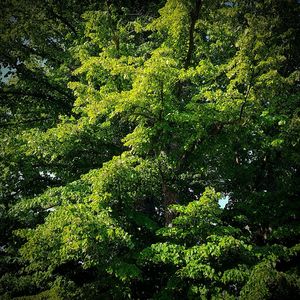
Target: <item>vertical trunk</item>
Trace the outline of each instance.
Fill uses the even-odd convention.
[[[170,189],[170,188],[164,181],[162,185],[163,199],[163,204],[165,211],[165,216],[164,214],[165,220],[165,225],[167,226],[171,224],[172,220],[175,216],[175,215],[169,208],[170,205],[175,204],[178,202],[178,197],[177,193],[176,193]]]
[[[195,6],[193,10],[191,11],[190,15],[190,19],[189,38],[188,50],[187,54],[184,67],[186,69],[189,67],[194,49],[194,34],[196,21],[198,20],[199,16],[199,14],[202,2],[201,0],[196,0]]]
[[[190,13],[189,39],[188,44],[188,49],[185,61],[184,62],[184,68],[186,69],[190,66],[195,45],[194,44],[194,34],[196,22],[198,20],[201,6],[202,4],[202,0],[195,0],[195,4]],[[163,204],[165,211],[165,222],[167,226],[171,224],[171,222],[175,215],[170,211],[169,206],[178,202],[178,196],[176,192],[172,191],[172,190],[163,179],[162,187],[163,197]],[[182,83],[179,83],[179,86],[177,86],[177,97],[179,98],[181,94],[182,88]]]

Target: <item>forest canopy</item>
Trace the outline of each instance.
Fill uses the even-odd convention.
[[[0,299],[236,299],[265,300],[300,299],[299,257],[300,253],[300,37],[300,3],[295,0],[236,0],[228,1],[206,0],[118,1],[69,0],[2,0],[0,12],[0,139]]]

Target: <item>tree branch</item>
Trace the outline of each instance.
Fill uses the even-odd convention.
[[[191,11],[191,21],[189,31],[189,39],[188,50],[184,66],[185,70],[186,69],[189,67],[194,49],[194,34],[196,21],[198,20],[199,16],[200,9],[202,4],[202,2],[201,0],[197,0],[195,6],[194,10]]]
[[[0,123],[0,127],[16,126],[17,124],[17,126],[23,124],[38,122],[49,120],[53,119],[49,117],[47,118],[40,118],[32,119],[16,122],[12,122]]]
[[[60,101],[59,101],[54,97],[48,94],[39,93],[27,91],[16,91],[10,90],[12,91],[6,91],[0,90],[0,96],[3,95],[8,95],[24,97],[31,97],[44,99],[48,99],[53,103],[65,108],[65,109],[70,110],[72,106],[66,102]]]
[[[73,25],[69,23],[69,21],[65,18],[63,16],[59,15],[56,13],[54,11],[50,6],[47,11],[54,17],[60,21],[65,25],[73,32],[76,37],[78,36],[77,32]]]

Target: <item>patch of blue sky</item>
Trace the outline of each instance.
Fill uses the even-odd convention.
[[[219,204],[221,208],[225,208],[226,205],[229,201],[229,197],[227,196],[222,197],[219,201]]]

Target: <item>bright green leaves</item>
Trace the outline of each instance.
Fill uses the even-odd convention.
[[[171,46],[176,49],[177,55],[180,55],[184,57],[185,52],[187,52],[183,50],[187,49],[188,35],[188,26],[190,17],[189,14],[191,5],[189,1],[185,1],[171,0],[172,1],[167,1],[166,5],[161,9],[159,10],[160,16],[150,23],[146,28],[153,31],[158,31],[159,35],[162,35],[163,40],[167,46]]]
[[[196,261],[203,262],[208,261],[211,259],[218,259],[222,262],[222,256],[225,255],[231,254],[234,261],[234,253],[238,254],[242,250],[246,250],[251,251],[251,247],[248,246],[243,242],[231,236],[227,236],[221,237],[216,235],[212,235],[205,238],[205,244],[198,246],[194,246],[189,249],[186,254],[186,261],[189,262],[189,261],[196,262]]]
[[[143,251],[140,256],[141,261],[145,260],[146,261],[150,261],[154,263],[160,263],[178,265],[182,263],[183,261],[182,257],[184,253],[185,247],[179,245],[173,244],[167,242],[165,243],[159,243],[151,245],[151,246]]]
[[[18,76],[1,91],[3,121],[26,120],[26,116],[52,117],[48,120],[33,120],[32,125],[24,124],[2,134],[4,144],[1,148],[1,214],[4,218],[5,239],[0,248],[5,253],[4,276],[0,280],[2,293],[14,296],[35,294],[39,297],[70,299],[187,299],[275,299],[296,298],[299,286],[297,262],[299,231],[299,145],[299,114],[297,22],[299,14],[294,1],[210,1],[168,0],[162,8],[154,3],[135,1],[119,1],[115,4],[90,2],[89,7],[74,0],[74,12],[67,3],[38,3],[37,7],[24,1],[14,13],[5,6],[4,23],[0,25],[6,33],[4,46],[9,48],[5,62],[17,68]],[[229,202],[225,209],[219,208],[220,195],[228,197]],[[26,12],[36,12],[36,18],[26,20]],[[50,20],[39,27],[39,21],[50,16]],[[64,111],[72,115],[58,117]],[[218,192],[205,186],[214,186]],[[17,16],[10,19],[10,12]]]
[[[46,216],[51,212],[62,206],[75,205],[89,202],[90,186],[85,182],[78,180],[67,185],[63,187],[57,187],[49,189],[41,195],[32,199],[25,198],[21,200],[15,205],[10,209],[9,214],[13,216],[20,221],[28,226],[32,226],[35,222],[39,223],[43,221]]]
[[[83,177],[83,178],[91,183],[93,192],[92,197],[95,197],[96,202],[100,205],[117,208],[117,210],[121,210],[125,208],[131,208],[133,204],[139,202],[142,204],[146,197],[151,197],[154,199],[160,196],[155,194],[159,192],[159,176],[158,171],[155,166],[151,161],[145,161],[130,155],[131,154],[125,152],[120,157],[115,157],[109,162],[104,164],[104,166],[99,170],[92,171]]]
[[[165,288],[165,292],[170,293],[169,297],[175,293],[180,292],[180,288],[187,285],[191,293],[198,295],[202,294],[202,289],[196,289],[190,283],[197,284],[198,287],[204,287],[209,281],[210,287],[208,292],[215,296],[222,292],[232,293],[226,286],[231,284],[231,282],[243,284],[249,276],[249,264],[254,257],[252,253],[252,247],[244,242],[232,236],[234,235],[238,236],[238,230],[232,227],[223,225],[220,218],[222,211],[218,205],[219,194],[214,192],[212,188],[207,188],[199,200],[190,202],[187,206],[179,205],[174,205],[172,208],[179,214],[174,219],[171,226],[158,230],[156,233],[168,242],[153,244],[142,252],[140,257],[141,263],[146,264],[152,263],[169,265],[173,266],[173,275],[180,281],[171,289],[168,284]]]
[[[241,292],[241,299],[267,299],[272,296],[278,299],[285,297],[290,297],[295,300],[299,294],[300,286],[299,278],[295,274],[291,274],[280,272],[276,270],[276,257],[271,257],[264,260],[255,266],[250,275],[249,280],[243,288]]]
[[[117,261],[117,262],[112,264],[107,270],[109,274],[113,274],[114,275],[122,281],[125,282],[129,282],[134,279],[139,279],[141,276],[141,270],[135,265]]]
[[[114,9],[112,5],[111,7],[107,7],[107,9],[102,11],[92,12],[86,12],[83,16],[84,19],[87,20],[85,24],[85,36],[89,38],[91,42],[98,46],[100,49],[107,46],[111,42],[116,29],[116,14],[111,13],[110,9]]]
[[[108,212],[104,211],[98,213],[94,211],[86,205],[76,204],[77,205],[62,206],[51,212],[43,225],[39,225],[34,231],[20,231],[18,235],[26,237],[29,241],[20,249],[24,259],[27,259],[30,263],[28,270],[47,270],[52,271],[60,265],[69,261],[74,261],[82,264],[82,268],[88,268],[99,265],[99,261],[113,259],[118,252],[118,248],[123,246],[132,247],[129,236],[111,219]]]
[[[300,288],[294,273],[278,271],[279,267],[294,257],[296,249],[290,249],[277,245],[261,247],[255,247],[244,238],[240,237],[242,231],[224,224],[221,218],[222,211],[218,206],[219,195],[212,189],[208,187],[199,200],[190,202],[187,206],[176,205],[172,208],[179,214],[174,219],[171,226],[158,230],[156,234],[167,241],[154,244],[142,251],[140,258],[140,263],[145,266],[151,263],[158,265],[164,264],[170,273],[170,280],[161,291],[162,294],[167,294],[169,298],[182,293],[182,288],[188,289],[189,298],[197,297],[217,299],[226,295],[226,299],[234,299],[239,296],[245,299],[265,299],[272,294],[284,295],[283,286],[289,287],[291,295],[297,294],[297,291],[293,292],[291,287]],[[276,291],[271,290],[272,285],[276,286]]]
[[[104,208],[103,204],[99,205],[91,193],[91,187],[84,181],[79,181],[62,188],[51,189],[39,198],[27,201],[15,207],[14,212],[26,208],[27,214],[34,213],[38,217],[44,217],[46,221],[32,229],[24,229],[16,231],[16,235],[27,240],[20,250],[23,261],[28,263],[23,272],[24,275],[34,273],[47,272],[46,281],[50,280],[51,276],[58,277],[68,264],[76,266],[78,272],[97,269],[100,273],[109,274],[114,278],[118,278],[123,282],[139,276],[139,270],[132,263],[126,262],[135,246],[131,235],[123,228],[127,226],[113,217],[114,213],[110,207]],[[122,258],[121,254],[127,253],[127,258]]]
[[[41,172],[48,174],[52,174],[53,179],[66,181],[75,180],[83,173],[88,172],[91,168],[99,167],[113,156],[119,154],[122,146],[120,140],[120,136],[124,135],[123,130],[119,125],[115,126],[113,120],[108,127],[107,124],[90,124],[88,118],[84,117],[79,120],[72,118],[63,117],[60,122],[56,127],[52,128],[45,132],[37,129],[25,132],[22,136],[22,140],[27,143],[22,145],[22,150],[29,158],[33,157],[42,165]],[[65,167],[67,164],[68,168]]]
[[[130,147],[136,153],[140,153],[147,152],[147,146],[153,145],[153,141],[158,139],[162,132],[168,132],[168,124],[165,117],[170,113],[176,111],[176,99],[174,96],[174,86],[177,80],[179,70],[176,67],[176,62],[172,57],[172,51],[167,48],[162,48],[153,52],[151,58],[145,62],[144,66],[138,70],[134,81],[132,89],[119,103],[116,108],[117,112],[123,112],[128,114],[129,120],[137,123],[135,130],[124,138],[125,145]],[[157,144],[158,147],[161,147],[163,142]]]
[[[222,226],[220,218],[221,210],[218,204],[219,194],[215,193],[214,190],[207,188],[199,200],[190,202],[187,206],[178,205],[174,205],[171,207],[174,212],[180,214],[172,221],[173,227],[168,228],[159,229],[158,234],[191,245],[204,242],[208,236],[217,233],[222,235]],[[225,233],[229,233],[231,229],[227,228],[223,228]],[[235,233],[233,229],[231,233]]]
[[[249,270],[246,265],[239,265],[237,268],[226,270],[223,274],[221,278],[221,280],[224,284],[237,283],[242,284],[246,282],[246,281],[249,277]]]
[[[120,284],[120,290],[132,281],[141,277],[141,270],[135,265],[136,253],[144,244],[147,237],[153,236],[152,232],[159,227],[150,214],[159,198],[159,175],[152,162],[142,160],[125,153],[106,164],[99,170],[92,171],[82,177],[82,179],[62,187],[50,189],[41,196],[19,202],[11,211],[12,215],[16,214],[17,218],[26,226],[35,226],[35,229],[20,229],[15,232],[16,236],[25,240],[25,244],[21,247],[20,252],[23,262],[27,264],[26,268],[20,273],[24,279],[28,274],[45,273],[44,281],[49,282],[53,276],[57,279],[64,274],[65,266],[74,265],[78,273],[96,270],[100,274],[105,274]]]

